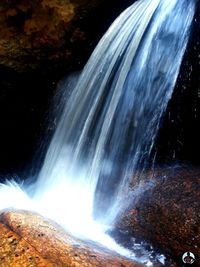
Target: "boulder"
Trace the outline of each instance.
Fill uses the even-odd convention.
[[[117,225],[117,229],[121,231],[128,231],[128,235],[143,240],[147,241],[166,254],[173,258],[176,262],[180,262],[183,253],[189,251],[193,253],[197,256],[200,255],[200,173],[200,169],[191,167],[181,168],[174,168],[161,169],[144,174],[145,180],[137,187],[145,190],[137,190],[137,192],[141,192],[136,197],[128,210],[125,211]],[[132,179],[135,181],[138,179]],[[144,189],[147,184],[148,186]]]
[[[5,211],[0,214],[0,267],[27,267],[31,266],[44,267],[92,267],[96,266],[103,267],[142,267],[142,265],[133,262],[92,242],[84,242],[72,236],[64,231],[60,226],[48,221],[42,217],[40,215],[25,211]]]

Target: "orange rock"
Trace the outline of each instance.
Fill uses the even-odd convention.
[[[39,215],[24,211],[4,211],[0,216],[0,265],[2,267],[12,267],[45,266],[52,267],[50,266],[61,267],[111,267],[139,267],[140,265],[126,259],[104,248],[100,247],[95,244],[82,241],[69,235],[60,227],[46,220]]]
[[[3,267],[11,267],[33,266],[44,267],[46,266],[53,267],[53,264],[41,257],[40,255],[35,248],[34,248],[27,242],[14,232],[4,225],[0,223],[0,266]]]

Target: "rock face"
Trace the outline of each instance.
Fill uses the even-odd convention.
[[[150,242],[160,249],[173,257],[175,261],[179,261],[184,252],[188,251],[193,252],[196,256],[200,255],[200,173],[200,169],[179,169],[173,168],[166,171],[160,170],[153,174],[152,182],[153,186],[139,195],[136,201],[132,206],[129,211],[125,213],[118,226],[122,230],[128,230],[130,235]]]
[[[0,64],[10,67],[18,71],[25,71],[37,69],[43,65],[48,66],[49,62],[56,65],[60,60],[69,62],[71,58],[73,48],[77,42],[82,43],[85,39],[85,32],[77,25],[77,21],[79,21],[86,15],[85,10],[89,13],[93,8],[98,6],[103,0],[90,1],[88,0],[83,1],[69,0],[38,0],[34,1],[28,0],[19,0],[13,1],[5,0],[0,2],[0,21],[1,25],[0,40]]]
[[[65,232],[59,227],[49,222],[40,216],[29,212],[19,211],[7,211],[0,214],[0,266],[3,267],[36,267],[96,267],[142,267],[141,265],[132,262],[110,251],[96,245],[97,244],[86,243],[71,236]]]
[[[29,0],[3,0],[0,4],[0,22],[1,26],[0,37],[0,65],[6,66],[18,72],[31,72],[36,70],[54,73],[63,70],[62,75],[71,69],[77,69],[83,66],[92,51],[98,40],[116,17],[122,11],[134,1],[128,0],[123,4],[120,0],[112,0],[108,1],[102,0],[37,0],[33,1]]]

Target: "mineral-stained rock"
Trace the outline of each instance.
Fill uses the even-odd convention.
[[[99,267],[138,267],[142,265],[132,262],[110,251],[96,245],[97,244],[86,243],[71,236],[65,232],[58,226],[46,220],[39,215],[23,211],[4,211],[0,216],[0,267],[33,267],[37,266],[42,267]]]
[[[155,246],[170,255],[176,260],[180,259],[182,254],[187,251],[193,252],[197,258],[200,254],[200,169],[196,169],[188,167],[183,169],[171,168],[164,170],[158,170],[152,175],[151,171],[146,177],[151,177],[152,185],[148,190],[141,191],[137,198],[128,211],[125,212],[122,219],[118,224],[118,228],[128,231],[130,235],[140,239],[148,241]]]

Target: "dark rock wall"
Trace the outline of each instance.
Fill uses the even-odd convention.
[[[99,5],[102,1],[101,0],[93,1],[92,4],[88,1],[50,0],[37,0],[35,1],[23,0],[17,1],[5,1],[0,6],[1,15],[0,18],[2,29],[0,36],[0,63],[18,71],[31,71],[42,67],[55,68],[52,66],[65,61],[70,61],[73,56],[74,58],[73,52],[74,44],[83,42],[86,38],[86,34],[81,28],[80,21],[86,16],[85,11],[89,13],[94,7]]]
[[[24,72],[33,71],[39,69],[46,71],[53,70],[58,71],[58,68],[66,67],[68,69],[82,62],[88,55],[90,49],[91,43],[96,43],[95,39],[99,38],[111,22],[128,4],[134,2],[129,0],[122,4],[120,0],[114,1],[97,0],[93,1],[87,0],[37,0],[33,1],[29,0],[7,1],[4,0],[0,5],[0,21],[1,25],[0,40],[0,64],[10,67],[19,72]]]

